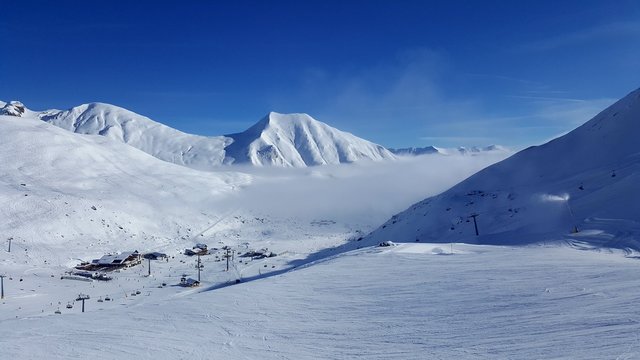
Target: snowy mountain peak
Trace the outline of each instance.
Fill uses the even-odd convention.
[[[247,131],[250,130],[255,133],[257,131],[261,133],[272,131],[295,131],[296,128],[310,128],[319,127],[338,131],[339,130],[329,127],[328,125],[317,120],[305,113],[295,113],[285,114],[271,111]]]
[[[226,163],[249,163],[255,165],[270,165],[299,167],[329,164],[347,163],[365,159],[376,160],[395,159],[394,155],[383,147],[334,128],[313,118],[306,114],[285,114],[270,112],[267,116],[244,132],[226,136],[234,140],[226,149]]]
[[[321,123],[309,115],[305,113],[293,113],[287,114],[270,111],[266,117],[270,125],[277,125],[281,126],[294,125],[297,123]]]
[[[11,101],[8,103],[4,104],[4,105],[0,110],[0,115],[5,115],[21,117],[25,112],[26,108],[25,107],[21,102],[17,101]]]
[[[120,107],[104,103],[88,103],[64,111],[50,110],[39,113],[38,117],[44,121],[75,133],[104,136],[137,148],[162,160],[202,170],[208,170],[221,164],[224,158],[224,147],[230,140],[223,137],[207,137],[187,134]]]

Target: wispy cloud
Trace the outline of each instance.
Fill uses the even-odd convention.
[[[585,103],[589,101],[583,99],[567,98],[552,97],[538,96],[534,96],[512,95],[506,95],[509,97],[518,99],[533,100],[547,101],[554,102],[572,102]]]
[[[635,21],[629,22],[614,22],[563,34],[533,42],[523,45],[520,49],[526,51],[546,51],[572,45],[614,38],[619,39],[623,37],[636,37],[640,36],[640,22]]]
[[[452,144],[466,146],[496,144],[511,146],[516,149],[531,145],[538,145],[565,134],[571,130],[592,118],[616,100],[608,98],[596,99],[583,99],[543,97],[513,96],[520,103],[521,110],[516,109],[509,110],[507,116],[493,116],[485,114],[471,114],[453,123],[449,122],[435,123],[429,126],[431,134],[422,136],[421,140],[428,142],[437,146],[448,146]]]
[[[310,112],[318,119],[360,136],[391,147],[420,146],[434,145],[439,147],[502,145],[517,148],[536,144],[552,136],[566,131],[587,120],[612,103],[614,99],[591,99],[577,97],[562,89],[556,89],[542,82],[498,74],[458,73],[445,53],[423,49],[400,54],[394,63],[388,63],[336,73],[318,68],[309,69],[304,75],[300,92],[284,101],[275,98],[274,102],[294,102],[298,108]]]
[[[426,129],[431,122],[453,122],[467,117],[478,110],[475,99],[448,95],[442,86],[454,72],[445,53],[424,49],[417,49],[399,54],[393,63],[387,63],[335,73],[316,68],[308,70],[302,81],[302,88],[296,100],[298,104],[307,104],[317,118],[378,142],[405,131],[414,131],[414,137],[408,141],[419,141],[419,135],[415,134],[415,129]],[[285,102],[281,99],[275,99],[274,103]],[[396,146],[393,144],[383,143],[383,145]]]
[[[530,115],[551,122],[565,124],[569,126],[574,126],[585,122],[596,115],[607,107],[614,103],[618,99],[606,98],[599,98],[597,99],[584,99],[580,100],[570,99],[567,100],[553,99],[545,101],[539,101],[537,104],[537,111]]]

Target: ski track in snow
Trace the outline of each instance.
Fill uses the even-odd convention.
[[[637,260],[624,257],[622,253],[600,253],[559,246],[504,247],[455,244],[453,256],[437,256],[433,251],[437,244],[407,244],[389,248],[366,248],[278,276],[206,292],[187,293],[180,297],[162,300],[155,296],[146,298],[135,306],[99,305],[92,299],[85,314],[74,311],[65,314],[3,320],[4,355],[18,358],[87,356],[114,358],[131,355],[144,359],[209,358],[282,359],[347,358],[388,359],[455,358],[508,358],[512,359],[553,358],[581,359],[634,358],[640,355],[640,313],[634,310],[638,299],[636,274],[640,266]],[[176,289],[156,289],[171,292]]]

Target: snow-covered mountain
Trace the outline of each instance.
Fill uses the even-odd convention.
[[[0,116],[0,202],[0,230],[13,249],[0,251],[0,271],[5,277],[0,312],[3,352],[7,358],[73,358],[81,354],[99,358],[129,356],[132,336],[139,346],[156,350],[137,354],[140,359],[211,358],[211,349],[224,358],[315,359],[321,350],[324,358],[542,358],[630,358],[640,354],[636,341],[640,323],[629,317],[636,307],[637,251],[586,252],[566,247],[544,247],[413,244],[366,248],[374,239],[521,243],[558,237],[576,224],[582,232],[573,235],[573,242],[598,240],[614,247],[629,244],[638,236],[638,153],[634,150],[640,112],[638,91],[571,134],[540,147],[529,149],[396,217],[365,240],[359,224],[339,223],[356,211],[371,219],[374,209],[386,208],[409,190],[433,186],[433,174],[456,170],[455,160],[474,164],[483,156],[438,156],[406,157],[395,162],[273,171],[256,166],[251,175],[222,171],[202,172],[161,161],[131,146],[99,136],[75,134],[44,122],[17,104],[11,104],[12,116]],[[134,250],[167,252],[167,258],[109,272],[110,281],[93,281],[87,277],[69,276],[71,266],[113,251]],[[183,250],[199,242],[209,243],[210,255],[189,258]],[[481,237],[474,239],[472,222],[466,223],[468,213],[478,213]],[[202,282],[195,289],[179,286],[182,277],[197,277]],[[247,252],[268,247],[271,258],[247,257]],[[229,261],[222,247],[236,251]],[[205,345],[195,334],[210,334]],[[297,213],[303,208],[313,212],[301,218]],[[267,208],[259,217],[253,212],[256,207]],[[260,174],[277,174],[269,179],[260,179]],[[328,211],[322,210],[321,199],[328,202]],[[433,295],[425,307],[425,293]],[[385,177],[380,168],[394,174]]]
[[[425,147],[419,147],[397,148],[388,148],[393,154],[401,156],[415,156],[431,154],[436,154],[440,153],[439,149],[433,146],[429,146]]]
[[[6,115],[20,117],[24,115],[26,110],[24,106],[21,102],[17,101],[12,101],[8,103],[1,103],[0,101],[0,105],[2,105],[2,108],[0,108],[0,115]]]
[[[0,103],[0,114],[18,116],[37,117],[44,121],[69,131],[82,134],[99,135],[130,145],[162,160],[201,170],[210,170],[224,164],[238,164],[271,165],[287,167],[298,167],[345,163],[363,160],[386,160],[396,158],[393,154],[383,147],[326,125],[305,114],[280,114],[272,112],[246,131],[226,136],[216,136],[210,137],[188,134],[156,122],[148,118],[117,106],[101,103],[84,104],[67,110],[48,110],[41,112],[30,111],[20,102],[14,101],[9,103]]]
[[[249,163],[255,165],[271,165],[299,167],[330,164],[347,163],[365,159],[372,160],[390,160],[395,158],[393,154],[385,148],[329,126],[312,118],[306,114],[282,114],[271,112],[264,118],[247,130],[241,133],[226,135],[234,140],[226,149],[226,162],[231,163]]]
[[[569,242],[585,241],[594,244],[618,247],[623,246],[640,247],[640,242],[630,234],[640,233],[640,154],[637,149],[637,140],[640,135],[640,89],[631,93],[575,130],[543,145],[526,149],[503,161],[486,168],[445,192],[420,202],[392,218],[369,236],[372,241],[388,240],[406,242],[526,243],[562,238],[576,228],[581,231],[568,237]],[[475,235],[473,214],[478,226],[479,236]]]
[[[98,136],[89,136],[74,134],[34,118],[20,118],[2,115],[0,119],[0,160],[3,170],[0,180],[0,215],[4,220],[0,225],[0,230],[6,238],[13,237],[15,246],[23,247],[25,257],[11,257],[10,261],[33,261],[30,256],[49,256],[48,260],[65,264],[68,259],[123,248],[160,247],[169,239],[190,235],[192,229],[206,226],[225,208],[215,203],[251,181],[250,175],[236,173],[197,171],[159,160],[135,148]]]
[[[78,106],[65,111],[51,110],[45,111],[39,114],[40,119],[69,131],[82,134],[101,135],[130,145],[162,160],[201,170],[209,170],[213,167],[220,165],[224,159],[224,147],[231,141],[223,136],[209,137],[187,134],[120,107],[101,103],[92,103]]]

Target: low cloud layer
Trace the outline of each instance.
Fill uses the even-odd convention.
[[[483,168],[509,155],[503,153],[472,156],[455,155],[447,156],[432,155],[404,158],[396,162],[362,162],[346,165],[313,167],[304,169],[258,168],[245,167],[240,169],[256,176],[255,182],[226,201],[229,209],[244,209],[280,217],[299,217],[311,219],[335,219],[342,222],[366,224],[374,227],[385,221],[394,214],[427,197],[438,194]]]

